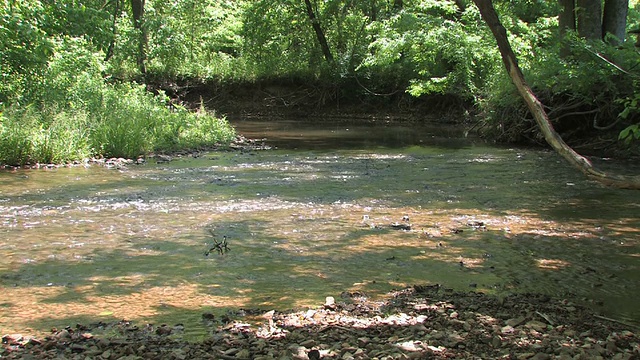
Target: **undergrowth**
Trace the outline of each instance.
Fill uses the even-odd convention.
[[[194,113],[183,107],[171,104],[168,97],[161,93],[155,95],[147,91],[145,86],[132,83],[119,83],[104,77],[102,54],[91,52],[87,43],[80,38],[59,38],[55,43],[55,52],[42,73],[31,75],[25,74],[19,82],[30,84],[28,91],[16,92],[6,108],[0,110],[0,165],[20,165],[40,163],[64,163],[91,157],[118,157],[133,158],[155,152],[175,151],[180,149],[208,147],[227,144],[235,138],[235,131],[224,118],[219,118],[201,108],[198,112]]]

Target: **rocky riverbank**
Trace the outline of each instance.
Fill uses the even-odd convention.
[[[337,299],[328,298],[326,303],[318,309],[282,312],[274,311],[260,312],[261,325],[247,324],[248,311],[238,311],[232,316],[218,319],[212,314],[203,314],[203,321],[211,322],[214,330],[204,341],[196,343],[180,340],[181,325],[169,326],[138,325],[126,321],[83,325],[53,331],[50,336],[40,339],[19,335],[3,336],[0,358],[7,359],[343,359],[640,359],[640,339],[634,326],[600,316],[565,299],[555,299],[540,294],[516,294],[500,298],[474,292],[458,293],[435,285],[414,287],[391,293],[385,301],[373,301],[360,293],[344,293]]]

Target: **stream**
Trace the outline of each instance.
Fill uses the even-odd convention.
[[[435,125],[418,129],[389,123],[369,124],[329,121],[322,124],[275,119],[234,121],[238,132],[250,138],[264,138],[276,149],[255,151],[211,152],[160,163],[154,161],[118,168],[95,166],[0,172],[0,333],[47,334],[52,327],[125,319],[141,323],[184,324],[186,337],[203,339],[210,330],[202,317],[205,312],[220,317],[240,311],[254,312],[322,306],[327,295],[340,299],[341,292],[359,292],[376,299],[391,290],[418,284],[440,284],[447,288],[505,295],[514,292],[534,292],[575,299],[612,318],[640,325],[640,236],[640,192],[606,188],[588,180],[551,151],[490,146],[463,136],[462,131]],[[229,247],[221,255],[214,245],[225,239]],[[620,166],[601,159],[602,164],[615,171]]]

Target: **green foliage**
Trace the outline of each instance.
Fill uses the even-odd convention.
[[[167,98],[163,95],[155,96],[146,91],[145,86],[120,85],[107,88],[103,94],[103,102],[99,117],[92,127],[90,138],[93,146],[99,154],[106,156],[131,158],[155,151],[169,151],[186,148],[209,147],[216,144],[226,144],[233,140],[235,133],[226,120],[217,118],[203,111],[195,114],[181,107],[170,108]]]
[[[175,111],[171,110],[166,95],[155,96],[147,91],[145,86],[126,83],[112,84],[105,81],[103,54],[94,50],[93,46],[85,39],[66,36],[48,39],[53,54],[47,58],[46,66],[41,66],[35,74],[19,74],[15,77],[30,80],[21,92],[6,92],[10,103],[2,114],[0,126],[0,164],[61,163],[93,156],[135,157],[154,151],[174,150],[187,147],[191,148],[228,143],[235,135],[228,123],[203,112],[199,114],[191,113],[183,108]]]
[[[414,96],[426,94],[455,94],[465,98],[474,98],[498,65],[498,55],[495,47],[488,40],[492,37],[481,24],[476,7],[469,7],[463,12],[457,8],[453,1],[425,1],[416,2],[413,8],[408,8],[387,19],[371,25],[371,30],[376,31],[378,37],[369,45],[370,53],[363,62],[361,69],[368,69],[372,71],[389,71],[396,76],[403,77],[402,81],[410,84],[407,91]]]
[[[624,141],[629,144],[632,140],[636,140],[640,139],[640,124],[634,124],[627,127],[620,132],[619,139]]]
[[[19,165],[39,163],[64,163],[89,157],[92,153],[88,143],[86,125],[87,119],[86,114],[79,112],[40,111],[31,106],[24,109],[17,109],[11,108],[2,115],[0,127],[0,163],[6,164]]]
[[[618,115],[621,120],[625,120],[627,124],[632,121],[637,122],[629,125],[620,132],[618,138],[623,141],[628,145],[637,140],[640,139],[640,124],[637,119],[640,114],[640,92],[637,91],[638,87],[637,80],[634,84],[634,93],[623,99],[617,101],[623,105],[623,109]]]
[[[243,6],[242,2],[228,1],[206,1],[184,0],[175,2],[158,1],[148,2],[145,25],[149,34],[149,71],[165,75],[207,78],[228,79],[240,76],[244,59],[238,59],[242,51],[243,39],[240,35],[242,25],[240,17]],[[132,43],[129,39],[121,42]],[[128,27],[130,21],[123,25]]]
[[[626,99],[634,90],[633,79],[636,75],[625,73],[624,69],[634,69],[637,65],[637,52],[630,40],[623,47],[613,47],[601,41],[588,41],[570,32],[563,40],[558,35],[556,18],[543,14],[533,22],[525,22],[507,9],[501,9],[502,19],[508,30],[509,38],[528,83],[547,108],[547,112],[557,131],[570,142],[581,137],[592,136],[599,129],[610,128],[619,130],[628,125],[629,121],[616,121],[623,104],[619,99]],[[484,122],[483,134],[494,140],[509,142],[527,141],[544,142],[526,106],[502,68],[499,76],[490,77],[479,103]],[[567,48],[569,55],[560,56]]]
[[[391,94],[406,92],[414,96],[444,94],[472,104],[485,116],[486,133],[495,138],[510,141],[532,136],[529,115],[503,68],[493,37],[470,0],[364,1],[310,0],[317,22],[325,36],[334,61],[326,60],[303,0],[178,1],[146,0],[142,30],[133,27],[131,2],[94,0],[79,1],[0,0],[0,109],[4,109],[2,135],[9,145],[1,145],[5,162],[62,161],[87,154],[130,157],[149,152],[208,145],[229,140],[234,134],[227,123],[201,110],[194,114],[175,106],[170,111],[167,97],[152,95],[131,81],[189,79],[230,82],[274,80],[307,82],[326,87],[317,93],[346,94],[355,99],[370,93]],[[504,1],[496,0],[495,4],[527,79],[557,120],[556,125],[571,129],[587,125],[562,114],[562,107],[586,111],[597,108],[600,125],[607,125],[621,113],[618,131],[626,127],[624,139],[635,137],[638,111],[634,102],[636,86],[611,63],[633,70],[637,64],[637,51],[629,44],[620,49],[609,47],[602,42],[589,43],[572,34],[560,40],[557,29],[558,2],[531,0]],[[140,32],[147,34],[146,74],[139,73]],[[629,13],[630,27],[637,26],[640,16],[634,6]],[[559,57],[560,48],[571,47],[571,57]],[[65,126],[71,130],[66,141],[60,131]]]

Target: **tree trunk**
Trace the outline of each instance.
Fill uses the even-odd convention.
[[[326,38],[318,20],[315,14],[310,0],[305,0],[306,7],[308,16],[310,20],[317,37],[319,43],[326,61],[330,63],[334,63],[334,59],[331,52],[327,42]]]
[[[460,12],[462,13],[466,11],[467,5],[464,0],[456,0],[454,1],[459,11]]]
[[[608,174],[594,168],[590,161],[576,152],[564,142],[554,129],[542,104],[535,95],[527,83],[521,70],[518,65],[517,60],[508,40],[506,30],[500,22],[491,0],[474,0],[483,18],[491,30],[496,40],[506,69],[512,81],[533,115],[537,124],[549,145],[570,163],[590,178],[603,184],[619,188],[640,189],[640,176],[625,176]]]
[[[559,33],[562,40],[568,32],[576,30],[575,5],[575,0],[559,0],[560,6],[561,7],[559,15]],[[563,41],[563,44],[560,50],[560,56],[564,58],[569,56],[571,52],[569,44]]]
[[[560,7],[561,7],[559,15],[559,24],[560,34],[563,36],[568,31],[572,31],[576,30],[575,7],[575,0],[559,0]]]
[[[601,0],[577,0],[577,6],[576,10],[577,14],[577,29],[579,35],[587,39],[598,40],[602,40],[602,5]]]
[[[132,11],[133,19],[133,25],[135,29],[139,31],[139,39],[138,46],[137,63],[139,70],[142,74],[146,74],[146,66],[145,64],[146,58],[147,36],[146,27],[144,24],[144,12],[145,0],[131,0]]]
[[[117,20],[120,15],[120,0],[113,0],[114,8],[113,14],[112,31],[112,35],[113,37],[109,44],[105,57],[104,61],[109,61],[114,54],[115,49],[115,45],[117,34]]]
[[[603,13],[603,33],[606,37],[607,32],[615,36],[615,38],[604,38],[616,45],[618,45],[624,42],[626,33],[627,14],[629,5],[629,0],[606,0],[605,3]]]

